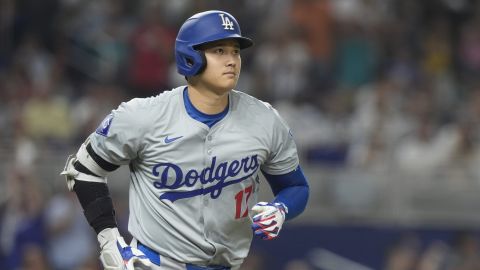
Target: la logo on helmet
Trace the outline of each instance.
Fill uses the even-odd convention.
[[[234,25],[233,23],[228,16],[225,16],[225,14],[221,13],[218,15],[221,17],[222,21],[222,26],[224,26],[224,29],[227,30],[234,30],[233,25]]]

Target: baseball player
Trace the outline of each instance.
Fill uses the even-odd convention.
[[[238,269],[248,253],[253,234],[269,241],[278,236],[284,222],[297,216],[304,210],[308,199],[309,187],[300,167],[296,147],[289,128],[272,106],[235,89],[241,69],[240,51],[253,45],[250,39],[242,36],[239,25],[233,16],[223,11],[208,11],[193,15],[181,27],[176,38],[175,53],[178,72],[185,76],[187,84],[150,98],[135,99],[122,104],[109,115],[81,146],[75,155],[70,156],[62,174],[66,176],[68,187],[76,193],[89,223],[96,231],[101,250],[100,259],[106,270],[143,268],[159,270]],[[117,228],[114,210],[106,183],[108,173],[127,163],[130,170],[129,208],[130,212],[128,228],[134,238],[130,244],[125,243]],[[268,181],[276,197],[272,202],[257,202],[260,170]]]

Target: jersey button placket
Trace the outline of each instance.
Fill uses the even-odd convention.
[[[212,159],[212,153],[213,153],[211,141],[212,141],[212,137],[211,135],[207,135],[205,139],[205,143],[206,153],[205,159],[207,166],[211,165]],[[210,194],[206,194],[203,198],[203,203],[205,207],[207,207],[209,203]]]
[[[213,152],[212,147],[212,135],[208,135],[206,139],[207,153],[210,157],[211,156]]]
[[[207,161],[207,166],[210,166],[212,162],[212,156],[213,152],[212,145],[212,135],[208,134],[206,135],[205,141],[206,155],[205,157]],[[208,243],[209,241],[210,243],[210,233],[208,223],[211,222],[207,219],[205,222],[206,226],[204,228],[204,236]],[[209,208],[210,199],[212,194],[208,193],[210,194],[205,194],[203,197],[203,202],[204,208]],[[209,183],[212,184],[214,183]]]
[[[203,231],[204,237],[207,242],[211,242],[207,239],[209,239],[209,235],[208,228],[209,227],[208,222],[209,222],[206,216],[208,216],[208,210],[206,210],[209,206],[209,200],[210,194],[205,194],[202,196],[203,206],[203,214],[202,218],[204,223]],[[211,151],[209,148],[208,144],[205,144],[205,145],[207,149],[205,157],[205,163],[207,167],[211,164],[211,160],[210,155],[211,155]],[[204,189],[207,185],[203,184],[202,183]],[[206,177],[206,175],[203,176]]]

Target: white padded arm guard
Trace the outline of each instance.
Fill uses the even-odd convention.
[[[76,155],[70,155],[67,160],[65,167],[61,174],[65,176],[67,184],[68,189],[72,192],[76,180],[91,182],[107,183],[107,177],[108,172],[99,166],[93,159],[88,152],[86,148],[89,143],[89,139],[87,139],[81,146]],[[90,175],[79,171],[75,169],[74,164],[77,160],[78,161],[95,175]]]
[[[93,173],[101,177],[106,177],[109,172],[109,171],[104,170],[103,168],[98,165],[88,152],[87,147],[90,143],[90,138],[87,138],[87,139],[81,146],[76,155],[77,160],[84,166]]]

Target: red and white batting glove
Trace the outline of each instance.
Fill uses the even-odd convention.
[[[264,240],[270,240],[275,239],[278,235],[280,231],[285,220],[288,209],[283,203],[274,203],[260,202],[253,206],[252,211],[257,214],[253,216],[253,221],[252,228],[255,234],[259,237]]]
[[[105,270],[128,270],[143,269],[145,270],[150,269],[151,263],[144,253],[137,249],[126,244],[122,236],[121,237],[117,228],[110,228],[102,230],[98,235],[97,238],[100,244],[101,250],[100,259]]]

